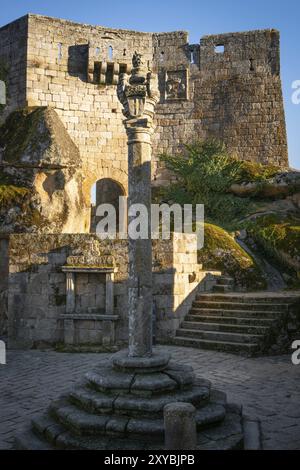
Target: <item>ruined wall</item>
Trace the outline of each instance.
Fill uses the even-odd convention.
[[[265,30],[203,37],[200,44],[200,65],[201,77],[195,81],[195,100],[196,112],[203,113],[204,120],[202,128],[208,131],[212,128],[216,135],[226,142],[231,150],[238,155],[242,155],[244,159],[255,160],[262,163],[272,163],[280,165],[288,165],[286,134],[280,76],[279,35],[278,31],[272,30]],[[222,44],[224,48],[224,53],[216,53],[213,47],[217,44]]]
[[[176,53],[164,55],[159,64],[159,77],[162,101],[157,108],[157,127],[154,137],[156,154],[178,150],[180,144],[199,138],[215,137],[225,142],[231,152],[241,159],[288,167],[287,143],[280,74],[279,41],[279,32],[274,30],[265,30],[238,33],[204,36],[199,45],[169,44],[163,44],[162,49],[167,50],[170,46]],[[167,183],[171,176],[159,165],[156,176],[159,184],[163,181]],[[176,81],[185,86],[178,88]],[[168,94],[168,87],[174,91]]]
[[[28,18],[28,32],[26,86],[26,101],[29,106],[49,106],[55,108],[71,137],[79,149],[83,163],[84,189],[88,194],[93,183],[101,178],[111,178],[119,182],[126,190],[127,184],[127,148],[121,106],[116,95],[116,84],[121,72],[130,72],[132,56],[135,50],[143,54],[146,62],[159,76],[160,102],[157,107],[156,121],[157,125],[153,140],[153,174],[154,184],[163,184],[169,181],[171,175],[165,172],[158,161],[158,155],[163,152],[174,152],[181,148],[181,144],[199,138],[216,137],[225,141],[230,151],[242,159],[288,166],[284,112],[281,88],[279,58],[279,33],[274,30],[266,30],[208,36],[203,37],[198,44],[189,44],[187,32],[182,31],[167,33],[144,33],[93,26],[31,14],[26,19],[22,19],[0,30],[0,45],[12,42],[13,49],[18,51],[19,60],[26,58],[26,51],[20,47],[19,35],[16,40],[7,39],[10,29],[24,30]],[[16,93],[15,107],[24,101],[24,86],[25,66],[23,66],[18,81],[20,90]],[[223,46],[224,52],[216,52],[215,46]]]
[[[20,107],[25,106],[26,98],[26,78],[27,44],[28,24],[27,17],[23,17],[18,20],[5,26],[0,29],[0,80],[4,81],[6,85],[7,97],[7,102],[6,106],[0,106],[0,125],[10,113],[12,111]]]
[[[61,316],[66,314],[66,276],[62,269],[69,256],[79,256],[87,254],[94,256],[113,256],[117,271],[114,275],[114,307],[113,314],[118,316],[115,325],[114,343],[120,345],[127,341],[128,335],[127,285],[128,269],[128,248],[126,240],[110,240],[100,241],[95,235],[81,234],[43,235],[21,234],[10,235],[9,248],[9,288],[8,297],[9,319],[8,323],[9,339],[9,347],[27,348],[64,342],[64,325]],[[212,286],[214,273],[201,271],[201,265],[197,264],[196,235],[175,234],[171,240],[153,241],[153,289],[156,323],[156,337],[164,338],[174,334],[180,323],[189,310],[199,288],[204,290]],[[97,295],[99,299],[94,300],[96,286],[94,276],[81,274],[76,282],[76,297],[77,307],[75,315],[94,311],[96,307],[103,307],[103,285],[98,285]],[[80,323],[80,329],[77,333],[77,341],[86,344],[102,344],[103,340],[107,340],[107,332],[111,326],[107,321],[95,322],[92,318],[87,318]]]

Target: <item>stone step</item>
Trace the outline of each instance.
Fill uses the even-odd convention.
[[[226,341],[218,341],[214,340],[198,339],[186,337],[181,337],[177,336],[172,339],[172,344],[180,346],[195,347],[195,348],[215,350],[225,352],[238,353],[242,354],[251,355],[255,354],[259,350],[258,344],[254,343],[242,343]]]
[[[55,402],[50,405],[49,410],[51,417],[58,421],[59,424],[74,432],[79,435],[98,434],[105,434],[105,429],[106,425],[110,418],[110,415],[104,415],[89,414],[87,412],[84,416],[84,411],[65,401],[66,402],[57,404]],[[86,419],[90,416],[90,420]]]
[[[73,405],[67,403],[63,406],[55,408],[51,407],[51,413],[55,415],[59,422],[61,424],[76,435],[85,436],[93,436],[97,435],[104,436],[115,436],[120,437],[129,436],[129,438],[164,439],[164,422],[163,417],[159,417],[145,418],[141,417],[131,418],[125,416],[115,415],[102,415],[90,413]],[[195,417],[197,428],[202,429],[208,426],[219,423],[225,418],[226,411],[223,405],[211,403],[201,408],[197,409]],[[44,436],[46,429],[43,431],[42,427],[38,425],[39,433]]]
[[[226,410],[225,407],[217,403],[213,403],[196,411],[196,416],[197,428],[199,432],[197,436],[198,445],[197,449],[219,448],[219,442],[222,449],[235,449],[240,448],[242,437],[241,415]],[[164,438],[147,438],[147,433],[141,440],[141,435],[137,438],[133,438],[133,435],[127,434],[122,438],[115,436],[83,435],[77,435],[57,424],[57,434],[55,438],[55,447],[61,449],[72,450],[101,450],[147,450],[164,449]],[[24,450],[34,449],[37,450],[52,450],[54,446],[39,435],[37,436],[30,428],[28,431],[17,438],[16,443],[16,448]],[[50,424],[53,419],[49,418]],[[43,437],[45,431],[41,433]]]
[[[207,405],[196,410],[195,418],[197,427],[197,430],[201,431],[202,430],[209,426],[218,424],[225,419],[226,414],[226,410],[224,406],[220,404],[216,403],[211,403]]]
[[[267,333],[271,329],[265,326],[247,325],[243,325],[238,322],[238,324],[227,323],[218,323],[200,322],[202,321],[194,322],[185,320],[182,324],[180,328],[192,330],[218,331],[251,334],[258,334],[263,335]]]
[[[276,312],[269,311],[255,310],[241,310],[235,309],[231,310],[227,309],[221,310],[223,309],[209,308],[200,308],[192,307],[188,315],[201,316],[214,316],[227,317],[227,318],[231,317],[252,318],[252,319],[261,318],[269,319],[274,321],[279,319],[284,313],[276,311]]]
[[[231,301],[217,301],[197,300],[192,303],[194,308],[208,309],[229,310],[244,310],[272,312],[283,312],[283,313],[288,311],[288,304],[278,304],[258,302],[250,303]]]
[[[183,401],[182,397],[186,401],[199,406],[204,406],[208,402],[210,395],[210,383],[202,382],[197,379],[196,382],[198,385],[186,390],[181,390],[177,392],[169,393],[158,396],[154,395],[149,397],[147,396],[139,396],[132,394],[120,394],[113,397],[113,413],[123,415],[130,411],[131,416],[145,416],[145,417],[162,414],[164,406],[171,402]],[[103,412],[110,413],[109,403],[107,407],[103,407],[103,396],[97,397],[97,391],[82,387],[78,387],[71,392],[69,396],[72,403],[75,403],[88,412]]]
[[[148,374],[125,373],[120,371],[113,370],[107,366],[99,367],[99,368],[93,372],[88,372],[85,376],[88,382],[89,382],[98,390],[104,392],[108,391],[113,392],[124,391],[134,393],[142,393],[145,395],[159,394],[176,390],[178,386],[177,382],[173,379],[167,373],[163,372],[152,373],[151,376]]]
[[[229,277],[228,277],[221,276],[217,278],[217,284],[220,285],[229,285],[233,286],[234,284],[234,279]]]
[[[248,303],[252,304],[257,302],[270,304],[271,303],[289,305],[287,304],[292,304],[300,300],[300,295],[298,299],[296,296],[281,295],[272,296],[267,293],[264,295],[252,295],[235,292],[234,293],[224,294],[200,293],[196,295],[196,300],[204,301],[227,302]]]
[[[198,443],[197,450],[213,450],[217,448],[224,450],[238,450],[243,449],[243,427],[240,414],[232,412],[227,412],[224,421],[217,428],[213,428],[209,429],[203,431],[198,434]]]
[[[105,436],[102,437],[98,436],[75,436],[70,432],[66,432],[60,435],[57,440],[56,445],[59,449],[72,450],[107,450],[112,451],[141,450],[146,450],[163,449],[163,441],[160,443],[151,440],[133,439],[126,437],[121,438]]]
[[[105,394],[82,385],[83,386],[77,386],[72,390],[70,392],[68,397],[71,403],[73,403],[79,406],[87,411],[97,413],[109,413],[113,411],[113,404],[119,393],[113,394]]]
[[[224,292],[229,292],[233,290],[233,286],[228,284],[218,284],[213,286],[213,292],[219,293]]]
[[[44,413],[46,414],[39,415],[35,417],[31,420],[32,429],[35,434],[40,437],[40,439],[47,441],[50,445],[55,446],[56,440],[58,436],[66,431],[64,427],[57,422],[49,413]]]
[[[208,403],[210,395],[210,386],[206,385],[201,385],[196,379],[195,385],[189,389],[162,395],[160,396],[145,397],[120,395],[116,400],[114,404],[115,413],[127,413],[129,410],[131,414],[135,412],[139,414],[144,413],[162,413],[165,405],[172,402],[183,401],[191,403],[195,406],[203,406]]]
[[[17,450],[35,450],[39,451],[48,450],[54,450],[53,446],[45,440],[43,439],[39,436],[35,434],[31,428],[29,428],[21,434],[16,436],[14,444],[14,449]]]
[[[185,318],[186,321],[191,322],[215,323],[224,324],[246,325],[263,326],[270,327],[276,324],[276,320],[272,318],[249,317],[229,316],[219,315],[198,313],[194,315],[189,313]],[[219,313],[218,309],[215,313]]]
[[[176,332],[176,336],[181,337],[186,337],[198,339],[203,339],[207,340],[216,341],[233,342],[250,344],[251,343],[257,343],[263,339],[263,335],[253,334],[246,334],[229,332],[200,330],[179,328]]]
[[[47,445],[53,446],[51,448],[72,450],[73,449],[83,449],[96,450],[109,448],[113,449],[113,438],[117,449],[118,444],[119,446],[120,450],[125,441],[121,439],[119,444],[118,439],[108,436],[101,436],[97,435],[95,436],[75,434],[74,431],[65,427],[65,423],[60,423],[53,418],[54,417],[50,415],[51,411],[50,409],[50,413],[37,417],[32,420],[33,432],[43,441],[47,441]],[[137,444],[138,448],[143,449],[143,447]]]
[[[226,394],[222,398],[222,403],[211,403],[198,409],[196,419],[198,427],[202,427],[205,425],[222,420],[225,415],[225,409],[223,405],[226,401]],[[71,394],[71,401],[81,408],[89,412],[100,413],[102,409],[97,407],[92,404],[98,401],[96,396],[98,392],[94,392],[83,387],[75,390]],[[102,397],[100,398],[101,402],[102,402]],[[158,416],[163,414],[159,413]]]

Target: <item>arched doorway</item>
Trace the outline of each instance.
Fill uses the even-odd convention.
[[[125,196],[125,191],[121,184],[114,180],[110,178],[103,178],[97,181],[96,181],[91,190],[91,199],[92,203],[91,208],[91,229],[90,231],[94,233],[96,229],[97,224],[101,218],[96,216],[96,210],[99,205],[108,203],[113,205],[116,211],[117,219],[117,229],[118,231],[119,209],[119,196]]]

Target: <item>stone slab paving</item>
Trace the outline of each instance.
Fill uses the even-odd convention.
[[[263,449],[300,449],[300,366],[292,365],[290,355],[258,358],[247,358],[229,354],[172,346],[159,346],[159,349],[171,352],[174,359],[193,366],[197,374],[212,381],[213,385],[227,392],[229,401],[243,404],[245,414],[251,417],[262,419]],[[7,355],[7,366],[0,365],[0,449],[11,449],[14,435],[22,430],[33,416],[44,410],[49,404],[51,400],[56,398],[82,378],[83,374],[91,369],[100,362],[107,361],[111,355],[107,353],[98,354],[62,353],[51,351],[9,351]]]

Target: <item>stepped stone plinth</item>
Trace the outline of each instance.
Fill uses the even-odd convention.
[[[197,449],[232,449],[243,448],[243,420],[240,406],[227,404],[225,394],[213,389],[209,381],[195,377],[192,367],[174,363],[169,356],[154,351],[152,358],[130,358],[125,350],[113,355],[109,363],[100,365],[94,370],[85,375],[83,382],[74,387],[70,392],[51,404],[44,415],[34,418],[28,431],[16,439],[17,449],[104,449],[109,450],[124,449],[141,450],[164,449],[165,439],[163,413],[164,407],[169,403],[183,402],[192,404],[196,409]]]

